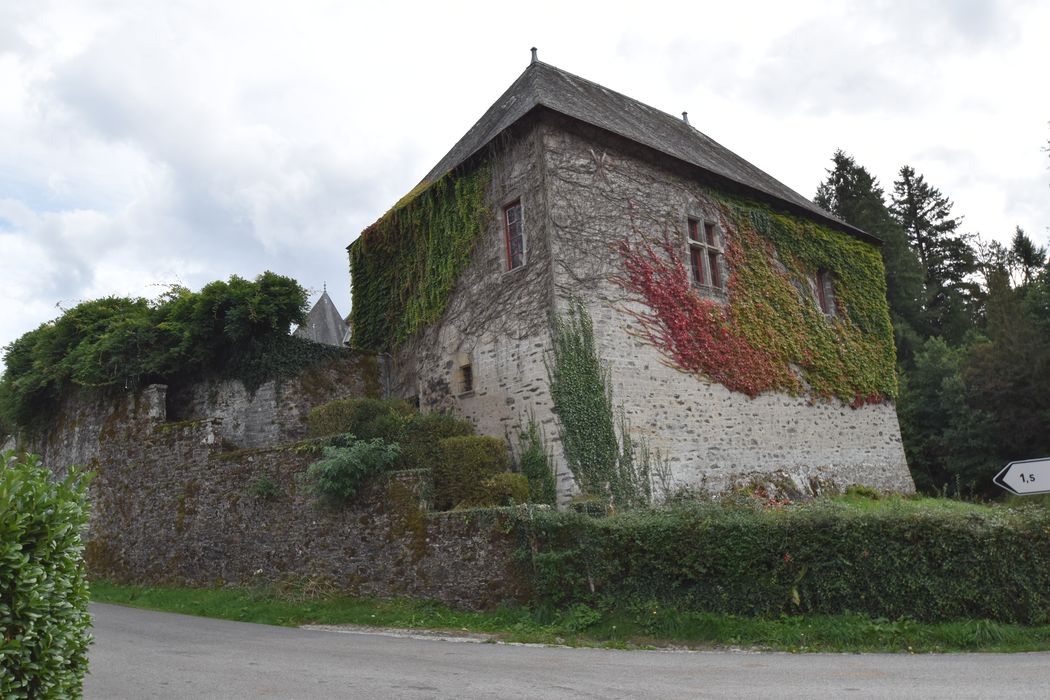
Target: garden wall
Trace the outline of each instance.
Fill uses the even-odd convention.
[[[425,513],[422,495],[424,480],[417,472],[393,473],[370,484],[350,506],[329,508],[298,489],[295,477],[317,458],[316,448],[293,443],[278,447],[232,450],[219,439],[224,421],[216,417],[164,423],[155,409],[162,387],[151,387],[137,396],[128,396],[106,420],[113,437],[101,440],[90,466],[97,474],[92,486],[93,510],[85,553],[92,575],[118,582],[179,585],[264,584],[290,578],[306,584],[362,595],[421,597],[467,607],[489,606],[524,595],[520,577],[512,573],[514,538],[493,526],[500,513]]]

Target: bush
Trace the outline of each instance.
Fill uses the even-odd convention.
[[[74,470],[62,481],[55,481],[34,455],[17,460],[13,452],[5,452],[0,459],[0,644],[0,698],[79,697],[88,662],[87,649],[90,643],[87,587],[81,533],[88,516],[85,479]]]
[[[434,501],[436,510],[447,510],[460,503],[478,503],[484,498],[484,481],[498,474],[509,470],[510,462],[505,442],[496,438],[480,436],[462,436],[442,439],[439,443],[440,457],[433,467]]]
[[[381,439],[353,441],[348,447],[324,447],[322,453],[324,458],[313,463],[298,478],[310,494],[328,501],[333,505],[345,502],[353,498],[364,481],[369,477],[387,470],[394,462],[400,450],[398,445],[388,443]]]
[[[549,456],[542,443],[539,429],[535,422],[531,420],[519,436],[519,470],[527,480],[529,491],[529,502],[552,505],[556,505],[556,485],[554,469]]]
[[[197,292],[174,286],[158,300],[112,297],[83,302],[68,310],[58,318],[22,335],[4,349],[5,370],[0,381],[0,411],[7,422],[24,429],[39,429],[47,425],[56,402],[73,386],[114,387],[141,386],[152,382],[171,383],[172,378],[238,368],[249,373],[245,383],[259,385],[259,369],[289,373],[311,363],[318,353],[303,352],[302,342],[287,342],[289,325],[305,320],[306,293],[295,280],[266,271],[251,282],[233,275],[227,282],[214,281]],[[285,356],[276,366],[265,361],[266,356],[276,353]],[[327,357],[340,349],[328,349],[319,355]],[[245,358],[254,358],[246,367]]]
[[[487,507],[510,506],[526,503],[529,499],[529,485],[527,479],[520,473],[504,472],[495,475],[482,482],[482,487],[477,493],[474,500],[463,500],[456,504],[456,508],[469,507]]]
[[[1050,513],[1042,509],[1019,511],[1002,508],[946,508],[896,500],[872,510],[831,503],[767,510],[712,502],[659,510],[640,510],[600,519],[574,513],[536,513],[518,522],[536,548],[533,558],[537,604],[561,606],[608,601],[654,600],[681,610],[756,616],[775,616],[786,613],[822,614],[859,613],[891,619],[906,617],[928,622],[962,619],[983,619],[1037,625],[1050,623]]]
[[[356,398],[352,399],[335,400],[311,410],[307,418],[308,437],[319,437],[349,433],[362,440],[380,438],[388,442],[398,442],[403,438],[407,418],[413,414],[413,408],[408,402],[401,400],[388,400],[372,398]]]
[[[469,420],[459,419],[448,414],[438,413],[414,415],[407,423],[401,443],[402,451],[398,461],[398,469],[432,469],[441,458],[439,443],[443,438],[469,436],[474,435],[474,426]]]

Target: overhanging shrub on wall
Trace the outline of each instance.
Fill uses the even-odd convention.
[[[828,503],[772,512],[714,503],[659,510],[639,510],[614,517],[596,519],[572,513],[536,513],[519,521],[524,555],[533,562],[537,602],[557,606],[608,601],[655,601],[688,610],[760,616],[800,613],[863,613],[892,619],[907,617],[928,622],[972,618],[1029,624],[1050,623],[1050,515],[1041,510],[1015,511],[959,512],[902,507],[867,513]]]
[[[87,587],[81,533],[88,516],[84,479],[75,471],[59,482],[33,456],[17,459],[12,451],[0,455],[0,698],[52,698],[79,697],[88,662],[87,651],[90,641]]]

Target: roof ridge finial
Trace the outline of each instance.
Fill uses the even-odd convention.
[[[323,293],[327,293],[326,282],[325,280],[323,283]]]
[[[538,49],[535,47],[531,47],[531,64],[534,64],[538,62]]]
[[[687,111],[683,111],[682,114],[682,118],[684,122],[688,125],[690,124]]]

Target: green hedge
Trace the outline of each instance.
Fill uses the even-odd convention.
[[[88,513],[84,480],[75,472],[56,482],[35,456],[17,459],[12,451],[0,455],[0,698],[39,698],[80,697],[83,678],[88,666],[87,649],[90,643],[88,597],[81,532],[87,521]]]
[[[720,504],[702,504],[674,509],[632,512],[604,519],[569,513],[536,513],[520,522],[523,555],[533,561],[538,603],[561,607],[578,603],[599,604],[634,600],[657,601],[686,610],[764,616],[797,613],[862,613],[894,619],[904,617],[927,621],[973,618],[1030,624],[1050,623],[1050,515],[1041,509],[1014,511],[1006,509],[924,509],[911,504],[865,512],[832,503],[770,511]]]
[[[505,442],[496,438],[481,436],[462,436],[443,439],[439,443],[440,457],[433,467],[433,493],[435,510],[447,510],[461,504],[465,505],[484,502],[487,493],[484,484],[486,480],[510,469],[510,461]]]
[[[405,400],[386,400],[374,398],[355,398],[351,399],[335,400],[312,409],[307,417],[307,429],[309,437],[322,437],[349,433],[359,439],[369,439],[380,438],[388,442],[400,442],[403,436],[405,424],[415,409]]]
[[[441,458],[440,441],[446,438],[470,436],[474,435],[474,427],[471,421],[440,413],[429,413],[412,417],[407,423],[401,443],[402,451],[398,461],[397,469],[431,469]]]

